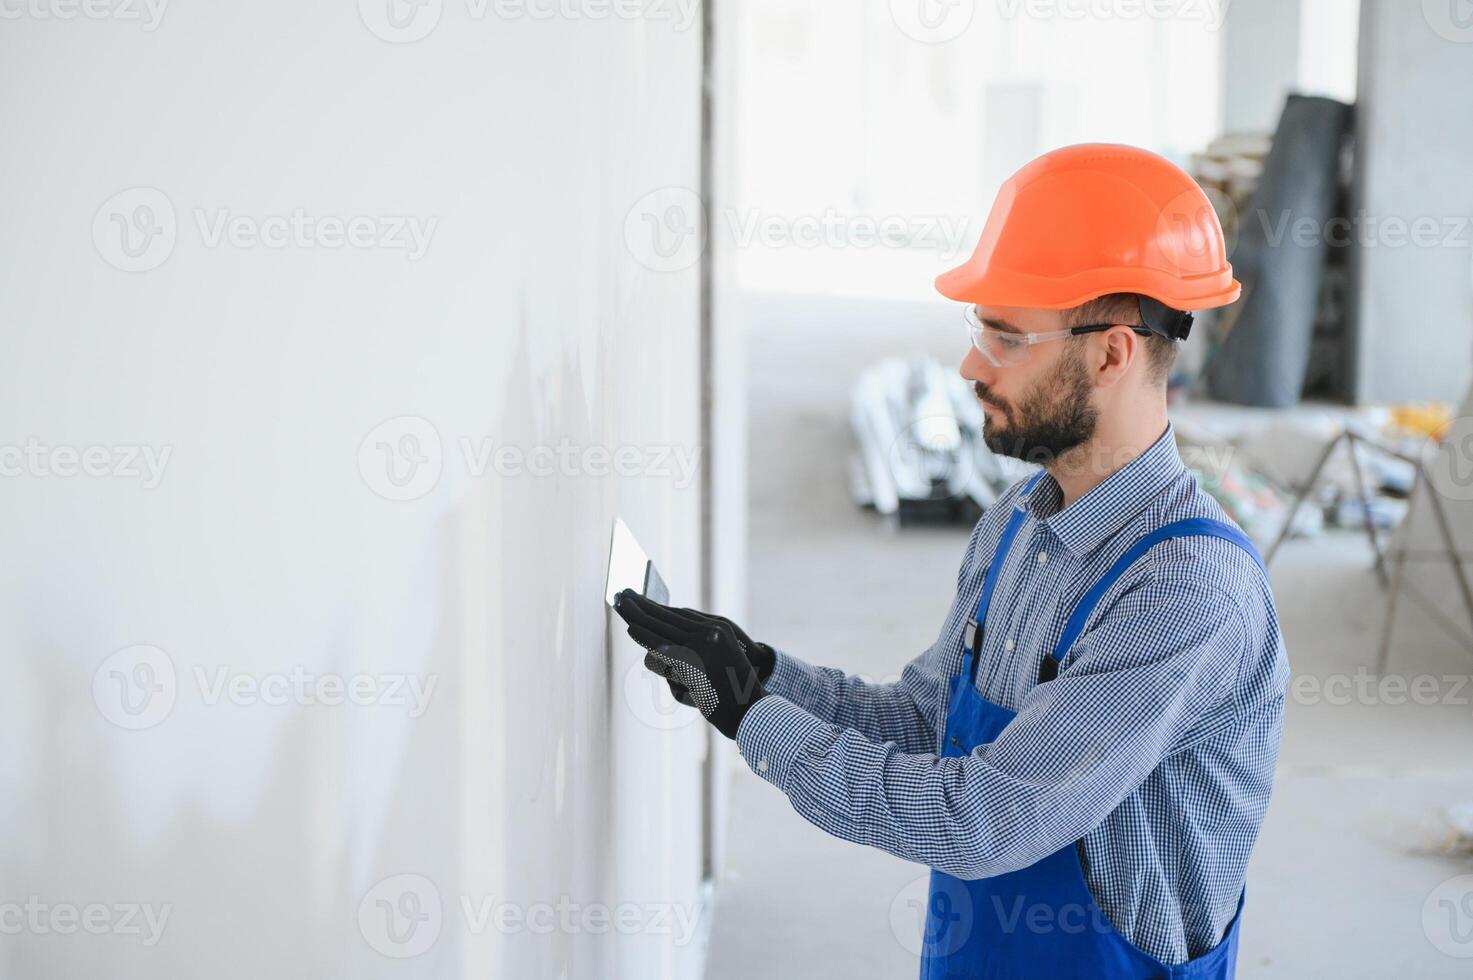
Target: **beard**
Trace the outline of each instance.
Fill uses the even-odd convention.
[[[1065,453],[1088,441],[1094,433],[1099,413],[1091,404],[1092,387],[1081,349],[1072,349],[1061,359],[1056,371],[1015,404],[998,401],[981,382],[974,382],[974,392],[997,408],[1003,421],[996,421],[997,415],[985,422],[983,433],[984,444],[994,453],[1044,465],[1052,463]]]

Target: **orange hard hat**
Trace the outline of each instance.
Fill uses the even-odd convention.
[[[1233,278],[1220,221],[1205,193],[1187,173],[1161,156],[1139,148],[1115,144],[1080,144],[1053,150],[1028,163],[1001,186],[971,259],[935,279],[938,291],[953,300],[999,306],[1066,309],[1110,293],[1137,293],[1177,312],[1225,306],[1240,297],[1241,284]]]

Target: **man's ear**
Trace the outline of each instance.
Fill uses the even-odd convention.
[[[1102,385],[1114,385],[1128,373],[1131,364],[1145,357],[1144,339],[1129,328],[1118,328],[1101,332],[1095,366],[1096,382]]]

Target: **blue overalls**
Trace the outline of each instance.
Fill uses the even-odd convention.
[[[1126,978],[1133,980],[1228,980],[1234,976],[1242,902],[1218,945],[1183,965],[1167,965],[1135,946],[1117,931],[1092,898],[1074,843],[1022,869],[990,878],[966,881],[932,870],[921,964],[921,980],[998,980],[1020,978],[1031,980]],[[998,574],[1027,512],[1016,504],[987,571],[974,622],[970,625],[960,673],[950,678],[943,757],[962,757],[997,738],[1016,713],[981,697],[975,686],[975,672],[989,605]],[[1053,655],[1044,659],[1041,682],[1053,678],[1094,608],[1111,584],[1152,545],[1170,537],[1214,536],[1241,546],[1263,565],[1251,541],[1234,525],[1207,518],[1190,518],[1159,527],[1134,544],[1084,596],[1069,616]],[[1041,470],[1024,488],[1025,496],[1044,474]]]

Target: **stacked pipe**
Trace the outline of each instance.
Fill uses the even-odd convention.
[[[860,373],[851,392],[851,420],[857,444],[850,462],[851,491],[856,502],[902,523],[974,523],[1004,489],[1034,470],[1036,466],[990,452],[982,437],[984,416],[969,384],[928,356],[916,355],[908,360],[889,358]]]

